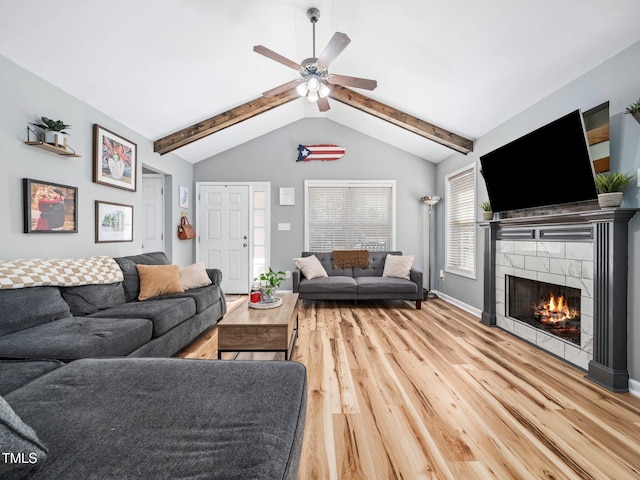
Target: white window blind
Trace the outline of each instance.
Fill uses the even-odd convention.
[[[475,221],[475,166],[471,165],[446,177],[446,194],[447,208],[446,231],[446,267],[448,271],[466,276],[475,277],[476,234]]]
[[[329,183],[308,181],[306,185],[305,220],[305,245],[307,250],[320,252],[345,249],[364,249],[372,251],[385,251],[394,249],[394,191],[392,182],[384,184],[363,182],[357,183]]]

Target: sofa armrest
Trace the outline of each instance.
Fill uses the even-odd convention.
[[[421,271],[412,268],[410,271],[410,280],[417,284],[418,288],[418,292],[419,298],[422,298],[423,284],[423,275]]]
[[[301,276],[301,272],[299,268],[295,268],[291,273],[292,285],[292,289],[293,293],[299,293],[299,287]]]
[[[221,270],[214,268],[212,269],[206,269],[206,271],[213,284],[217,285],[221,285],[222,279],[222,274]]]

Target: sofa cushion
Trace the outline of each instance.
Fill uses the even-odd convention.
[[[342,276],[353,277],[353,268],[335,268],[334,263],[333,252],[302,252],[301,257],[305,258],[310,256],[315,255],[319,261],[326,272],[328,276]]]
[[[388,255],[402,255],[402,251],[394,251],[388,252],[370,252],[370,267],[366,269],[355,267],[353,273],[353,277],[374,276],[381,277],[383,274],[385,262]]]
[[[137,299],[141,301],[154,297],[166,294],[181,293],[185,291],[180,281],[178,265],[137,265],[137,268],[140,281],[140,292]]]
[[[30,287],[20,289],[0,290],[0,326],[0,335],[4,335],[67,317],[71,315],[69,307],[62,297],[58,287]]]
[[[415,298],[418,288],[414,282],[404,279],[393,277],[359,277],[356,279],[358,286],[358,295],[369,295],[374,294],[379,295],[382,299],[385,295],[408,294],[412,295],[411,298]]]
[[[410,271],[412,267],[414,256],[412,255],[407,256],[401,255],[387,255],[382,276],[385,277],[392,277],[410,280]]]
[[[5,480],[22,479],[28,479],[43,466],[47,453],[47,449],[40,440],[32,428],[25,424],[4,399],[0,396],[0,444],[3,456],[0,460],[0,477]],[[6,458],[6,454],[12,457]]]
[[[311,279],[312,280],[305,279],[300,282],[299,289],[300,294],[312,293],[315,294],[326,294],[329,299],[337,293],[348,295],[355,295],[357,292],[357,284],[355,278],[344,276],[329,276],[327,277],[323,277]]]
[[[138,298],[140,287],[137,265],[169,265],[170,261],[164,252],[154,252],[144,254],[114,258],[119,265],[123,273],[124,278],[123,285],[128,302]]]
[[[219,302],[222,296],[221,290],[218,285],[210,285],[205,287],[190,289],[182,293],[167,295],[151,298],[152,301],[176,298],[190,298],[195,301],[196,309],[196,313],[200,313],[217,302]]]
[[[293,258],[294,262],[303,274],[305,278],[310,279],[322,277],[327,277],[328,275],[326,271],[318,259],[315,255],[312,255],[307,257]]]
[[[113,318],[69,317],[58,320],[0,337],[0,357],[11,358],[56,359],[67,362],[75,359],[88,357],[125,356],[143,345],[151,339],[153,325],[148,319],[134,318],[125,319]]]
[[[10,394],[6,398],[25,422],[32,426],[49,449],[45,470],[35,479],[125,479],[150,480],[175,478],[274,479],[296,480],[306,413],[306,375],[304,366],[295,362],[273,361],[221,361],[174,359],[128,359],[79,360],[63,367]]]
[[[60,288],[62,296],[70,308],[72,314],[80,316],[86,315],[124,303],[126,301],[124,289],[121,282],[116,282],[118,283],[90,285],[74,287],[64,287]]]
[[[180,281],[184,290],[188,290],[207,286],[212,284],[212,281],[207,273],[205,263],[202,261],[180,269],[179,274]]]
[[[158,298],[151,301],[125,303],[109,309],[101,311],[91,315],[86,318],[100,317],[118,319],[149,319],[152,323],[153,337],[159,336],[165,333],[177,325],[183,322],[196,314],[196,306],[195,301],[191,298]]]
[[[18,388],[64,364],[56,360],[2,360],[0,363],[0,395],[4,395],[9,392]]]

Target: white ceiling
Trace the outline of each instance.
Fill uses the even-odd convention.
[[[296,78],[297,72],[252,51],[253,45],[263,45],[298,63],[312,55],[312,27],[305,13],[312,6],[322,13],[316,28],[317,56],[337,30],[348,34],[352,42],[329,68],[331,72],[378,80],[378,89],[363,94],[459,135],[474,140],[640,39],[640,2],[636,0],[366,0],[68,0],[62,2],[13,0],[3,2],[0,20],[0,55],[4,56],[153,141],[260,96],[262,92]],[[307,116],[322,116],[396,146],[437,164],[453,151],[331,99],[331,111],[321,114],[302,98],[174,151],[192,164]]]

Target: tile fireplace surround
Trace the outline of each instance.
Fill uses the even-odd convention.
[[[599,209],[596,205],[595,209],[573,212],[562,212],[500,219],[481,223],[485,230],[485,251],[484,304],[481,321],[486,325],[499,327],[578,367],[587,371],[587,378],[615,392],[628,392],[627,344],[628,221],[637,213],[635,209]],[[581,333],[579,346],[508,316],[506,312],[506,275],[514,276],[581,289]]]

